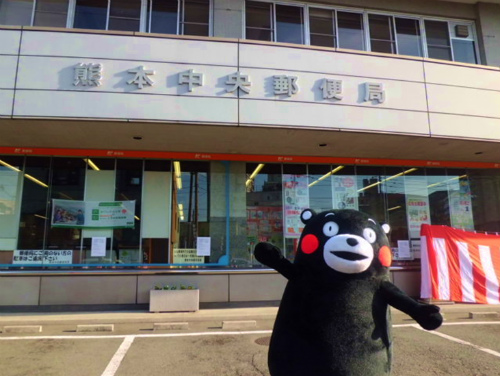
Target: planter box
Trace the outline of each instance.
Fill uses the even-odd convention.
[[[150,290],[150,301],[149,312],[169,312],[192,311],[199,311],[199,289],[194,289],[192,290]]]

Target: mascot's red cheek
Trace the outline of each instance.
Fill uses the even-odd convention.
[[[309,234],[305,236],[304,237],[301,242],[301,248],[304,253],[309,254],[313,253],[317,250],[319,246],[319,242],[316,236],[312,235],[313,234]]]
[[[379,255],[378,256],[379,260],[383,266],[388,267],[391,265],[392,261],[392,253],[389,247],[387,246],[382,246],[379,251]]]

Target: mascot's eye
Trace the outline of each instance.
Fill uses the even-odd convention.
[[[333,222],[327,222],[323,227],[323,231],[324,235],[331,237],[336,235],[338,233],[339,229],[339,227],[337,223]]]
[[[363,236],[369,243],[373,243],[376,241],[377,237],[376,233],[373,229],[369,228],[365,228],[363,231]]]

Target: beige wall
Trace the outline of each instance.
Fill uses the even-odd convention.
[[[280,300],[287,282],[285,278],[276,272],[250,273],[242,273],[224,274],[168,274],[146,275],[118,275],[38,276],[29,276],[25,277],[11,276],[0,277],[0,306],[74,305],[149,304],[149,290],[156,285],[192,285],[200,288],[200,303],[223,302],[273,301]],[[392,277],[395,284],[412,297],[418,297],[420,286],[420,271],[392,272]]]

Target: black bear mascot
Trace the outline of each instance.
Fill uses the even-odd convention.
[[[440,327],[443,319],[437,306],[416,302],[389,281],[389,268],[392,258],[386,233],[390,230],[387,224],[380,225],[367,215],[355,210],[331,210],[317,214],[308,208],[301,213],[301,220],[305,225],[293,264],[284,258],[279,248],[269,243],[258,243],[255,249],[256,260],[280,272],[288,281],[280,306],[272,334],[268,358],[269,369],[272,376],[377,376],[390,374],[392,347],[391,324],[389,305],[409,315],[425,329],[432,330]]]

